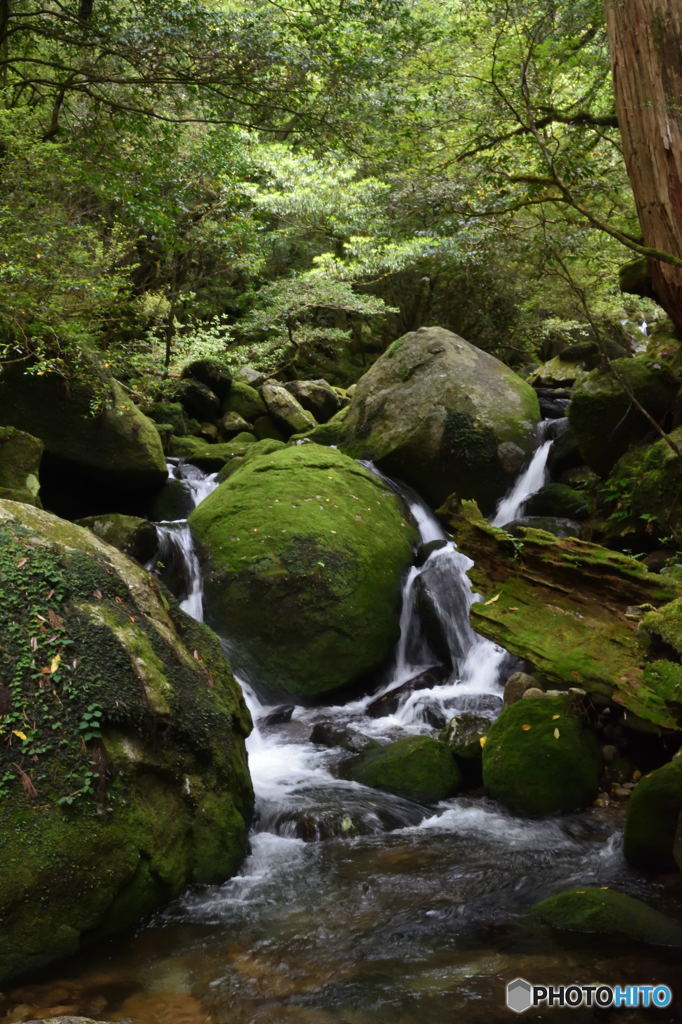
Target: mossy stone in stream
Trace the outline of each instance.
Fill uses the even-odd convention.
[[[650,870],[674,870],[676,866],[674,851],[676,835],[682,813],[682,758],[678,757],[643,777],[635,788],[629,801],[624,836],[624,851],[627,859],[637,867]]]
[[[483,752],[483,779],[487,792],[517,814],[537,817],[579,809],[589,804],[596,796],[602,763],[599,744],[580,713],[579,707],[573,694],[554,697],[528,698],[508,706],[490,728]]]
[[[0,876],[0,983],[68,954],[94,938],[125,928],[193,882],[218,881],[233,873],[244,854],[253,796],[243,746],[251,721],[216,636],[181,612],[152,576],[89,531],[26,505],[0,500],[0,831],[4,866]]]
[[[623,893],[607,888],[586,887],[567,891],[552,896],[531,907],[531,917],[558,931],[621,936],[647,944],[678,947],[682,945],[682,925],[637,899]]]
[[[447,745],[441,741],[429,736],[414,736],[402,738],[384,747],[369,749],[348,767],[348,773],[352,779],[364,785],[388,791],[423,803],[434,803],[455,795],[462,786],[461,774]]]
[[[308,444],[283,448],[269,455],[250,459],[203,501],[189,518],[205,571],[205,605],[208,622],[235,645],[236,657],[253,682],[276,694],[305,700],[337,691],[379,668],[391,652],[397,637],[402,578],[410,563],[415,532],[395,494],[369,472],[339,451]]]

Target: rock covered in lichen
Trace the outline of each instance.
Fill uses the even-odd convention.
[[[439,505],[451,492],[476,499],[490,509],[515,478],[526,456],[535,447],[535,428],[539,418],[538,400],[532,388],[500,361],[455,334],[436,326],[413,331],[396,340],[358,382],[344,421],[345,439],[341,442],[344,449],[357,456],[375,460],[382,469],[414,486],[428,501]]]
[[[223,482],[193,513],[189,520],[205,570],[205,600],[207,621],[235,647],[235,657],[254,682],[277,694],[303,699],[337,691],[379,668],[390,654],[397,638],[402,576],[410,564],[414,530],[397,498],[381,481],[342,453],[312,444],[290,447],[250,460]]]
[[[78,949],[82,941],[124,928],[177,893],[189,882],[218,880],[233,873],[244,853],[252,796],[243,742],[251,722],[219,644],[208,630],[179,611],[152,576],[90,532],[29,506],[0,500],[0,826],[4,865],[0,878],[0,980],[13,977]]]

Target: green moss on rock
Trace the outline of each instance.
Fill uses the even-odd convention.
[[[568,411],[570,422],[586,464],[601,476],[606,475],[618,459],[633,444],[645,438],[652,430],[650,423],[635,406],[629,396],[628,390],[657,422],[662,422],[672,408],[678,388],[678,382],[669,370],[644,357],[613,360],[610,370],[596,369],[576,385]]]
[[[312,444],[286,447],[270,455],[251,459],[214,491],[192,514],[189,521],[206,569],[206,620],[238,646],[240,661],[256,682],[277,693],[304,699],[341,689],[379,667],[389,655],[397,636],[402,577],[410,563],[414,533],[396,496],[375,477],[341,453]]]
[[[642,778],[635,789],[629,802],[624,837],[624,849],[627,859],[639,868],[664,871],[675,869],[674,843],[682,808],[682,758],[677,758]]]
[[[221,410],[223,414],[231,412],[236,413],[249,422],[254,422],[257,418],[267,415],[267,408],[258,391],[246,382],[239,380],[233,380],[229,395]]]
[[[37,438],[14,427],[0,427],[0,497],[30,504],[41,507],[39,495],[40,484],[39,479],[39,471],[44,447],[42,442]]]
[[[626,894],[607,888],[586,887],[567,891],[552,896],[531,907],[531,917],[558,931],[585,934],[600,934],[626,937],[635,941],[653,945],[678,947],[682,945],[682,926],[670,918],[640,901]]]
[[[516,813],[533,817],[539,817],[579,809],[589,804],[596,795],[602,765],[599,745],[576,706],[574,697],[567,696],[524,699],[506,708],[490,728],[483,752],[483,780],[488,794]]]
[[[128,926],[193,881],[214,881],[232,874],[244,853],[252,800],[243,739],[250,725],[248,713],[216,637],[180,611],[154,578],[88,531],[28,506],[0,501],[0,802],[0,831],[3,837],[3,871],[0,875],[0,981],[5,981],[72,952],[91,939]]]
[[[350,775],[356,781],[364,785],[384,790],[425,803],[434,803],[452,796],[458,792],[462,784],[461,774],[447,745],[439,740],[426,736],[404,737],[384,747],[370,749],[359,757],[349,768]]]

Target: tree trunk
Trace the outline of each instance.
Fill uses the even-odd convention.
[[[606,15],[617,111],[627,169],[633,190],[645,246],[682,258],[682,0],[606,0]],[[655,296],[682,333],[682,268],[653,260],[651,268]]]

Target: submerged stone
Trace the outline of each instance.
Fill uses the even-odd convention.
[[[604,887],[585,887],[556,894],[531,907],[531,917],[558,931],[585,934],[600,934],[625,937],[638,942],[661,946],[682,947],[682,925],[639,900],[624,893]]]
[[[414,530],[395,494],[373,475],[340,452],[310,444],[283,448],[271,454],[251,459],[228,478],[191,514],[190,523],[205,570],[205,601],[207,621],[234,646],[239,663],[257,685],[272,693],[306,700],[339,690],[363,679],[387,660],[397,639],[402,577],[410,563]]]

